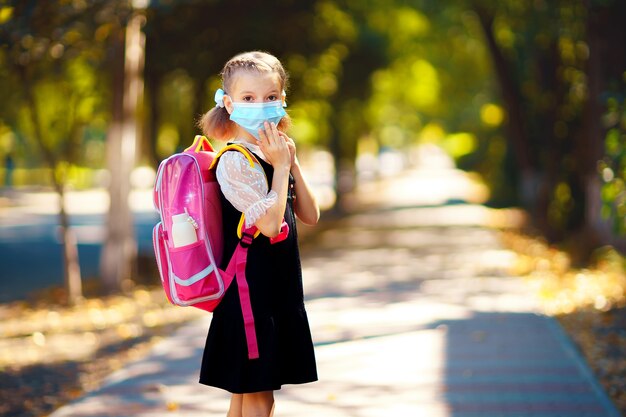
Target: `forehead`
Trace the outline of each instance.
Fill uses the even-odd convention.
[[[236,94],[243,91],[252,92],[265,93],[269,91],[276,90],[280,91],[282,88],[279,74],[272,72],[265,72],[259,73],[248,71],[239,71],[233,79],[233,84],[231,94]]]

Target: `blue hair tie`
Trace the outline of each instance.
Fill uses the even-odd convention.
[[[215,93],[214,99],[216,103],[216,107],[224,108],[224,103],[223,98],[225,94],[223,90],[224,89],[218,88]]]

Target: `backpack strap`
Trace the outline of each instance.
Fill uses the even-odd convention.
[[[248,258],[248,249],[254,239],[253,234],[244,233],[244,238],[240,240],[229,262],[225,272],[228,287],[235,278],[237,281],[237,288],[239,291],[239,302],[241,305],[241,313],[243,316],[243,324],[246,335],[246,342],[248,349],[248,359],[258,359],[259,355],[259,347],[256,336],[256,329],[254,323],[254,316],[252,312],[252,303],[250,300],[250,290],[246,276],[246,266]]]
[[[214,148],[212,146],[210,142],[205,136],[201,135],[196,135],[192,144],[183,151],[186,152],[190,152],[197,153],[201,151],[205,151],[214,152]]]
[[[255,323],[250,298],[249,286],[246,277],[246,269],[248,249],[254,238],[254,232],[252,234],[245,232],[230,260],[225,272],[229,277],[229,284],[234,277],[237,281],[240,303],[242,312],[249,359],[255,359],[259,358],[258,342],[256,336]],[[254,226],[248,230],[257,229]]]
[[[217,165],[219,159],[225,152],[233,150],[237,151],[243,154],[249,162],[250,166],[253,167],[257,164],[260,165],[258,160],[248,149],[248,148],[243,145],[235,143],[231,143],[226,146],[219,151],[216,155],[212,163],[208,169],[214,169]]]
[[[239,241],[225,271],[228,278],[228,285],[236,278],[237,283],[244,324],[249,359],[255,359],[259,357],[258,345],[256,335],[254,318],[251,305],[249,288],[246,276],[246,269],[248,249],[255,239],[262,232],[254,225],[248,228],[245,227],[245,216],[242,212],[237,230]],[[258,165],[263,169],[257,158],[244,146],[240,144],[229,144],[217,153],[209,169],[211,170],[215,169],[220,158],[225,152],[232,151],[237,151],[243,154],[248,161],[251,167]],[[270,243],[276,243],[285,239],[289,231],[288,225],[284,221],[281,230],[281,234],[275,238],[270,239]]]
[[[260,234],[260,230],[254,226],[245,229],[245,216],[242,212],[237,230],[237,234],[240,240],[231,258],[225,271],[227,277],[228,285],[236,278],[238,289],[240,302],[243,318],[249,359],[257,359],[259,356],[258,344],[256,336],[255,324],[250,297],[249,287],[246,276],[246,271],[248,248],[255,238]],[[238,144],[229,144],[217,153],[209,168],[211,170],[215,169],[220,158],[225,152],[232,151],[237,151],[244,155],[252,168],[257,165],[262,167],[258,160],[245,146]]]

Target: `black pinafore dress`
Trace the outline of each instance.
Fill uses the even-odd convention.
[[[248,393],[277,390],[284,384],[298,384],[316,381],[317,375],[313,344],[303,299],[302,277],[293,204],[295,198],[291,175],[285,216],[285,220],[289,226],[289,234],[286,240],[272,245],[268,238],[261,233],[252,243],[248,251],[246,274],[249,288],[260,358],[249,360],[246,339],[236,279],[232,282],[219,306],[214,311],[203,355],[199,383],[220,388],[233,393]],[[241,213],[229,203],[222,193],[223,222],[225,245],[221,268],[225,269],[238,243],[236,232]],[[274,170],[270,164],[257,157],[271,186]]]

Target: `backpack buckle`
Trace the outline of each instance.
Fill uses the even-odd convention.
[[[244,248],[246,248],[250,246],[254,239],[254,234],[246,233],[248,232],[243,232],[240,241],[240,245]]]

